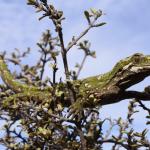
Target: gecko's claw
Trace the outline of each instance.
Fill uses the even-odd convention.
[[[67,117],[71,119],[72,120],[76,119],[79,120],[83,117],[83,108],[82,103],[77,101],[78,102],[76,102],[70,106],[69,111],[68,109],[69,112]]]

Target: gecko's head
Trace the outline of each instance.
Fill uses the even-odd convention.
[[[144,55],[140,53],[135,53],[135,54],[131,56],[131,61],[135,64],[139,66],[139,65],[142,66],[150,66],[150,55]]]

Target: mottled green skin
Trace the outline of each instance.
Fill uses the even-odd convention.
[[[73,85],[75,85],[79,84],[79,90],[78,94],[77,99],[78,102],[74,105],[79,106],[81,106],[82,103],[83,105],[89,102],[92,107],[94,102],[96,105],[96,100],[94,96],[91,94],[88,93],[93,93],[101,90],[106,87],[113,78],[118,71],[123,69],[130,64],[134,64],[134,66],[140,66],[140,67],[148,65],[149,67],[150,65],[150,55],[145,56],[141,54],[135,54],[131,56],[118,62],[112,70],[102,75],[90,77],[79,81],[73,81]],[[5,105],[8,102],[13,101],[18,98],[24,97],[26,97],[22,99],[32,99],[42,101],[51,101],[51,97],[52,89],[50,86],[48,89],[42,90],[37,87],[33,86],[28,86],[27,84],[23,84],[19,82],[15,81],[14,77],[12,76],[5,63],[1,55],[0,57],[0,75],[5,84],[13,91],[16,93],[15,95],[11,96],[4,101]],[[69,94],[66,94],[64,90],[58,93],[63,93],[65,96]]]
[[[145,56],[141,54],[137,54],[139,53],[133,55],[129,57],[128,57],[125,59],[121,60],[116,64],[112,70],[104,74],[100,75],[87,78],[83,80],[81,88],[83,88],[83,90],[86,86],[87,87],[86,90],[89,89],[97,89],[101,90],[103,88],[108,84],[118,71],[124,69],[122,68],[126,69],[124,67],[132,63],[133,64],[137,66],[141,66],[141,67],[146,65],[150,65],[150,55]]]
[[[38,91],[38,88],[33,86],[29,86],[25,84],[21,84],[20,82],[15,81],[14,77],[12,75],[8,69],[7,66],[4,61],[1,55],[0,58],[0,75],[5,84],[11,89],[15,92],[19,93],[22,92],[27,91],[25,92],[30,91]]]
[[[138,54],[138,53],[131,56],[119,61],[114,67],[112,70],[102,75],[95,76],[84,79],[79,82],[81,82],[81,84],[79,90],[80,91],[79,96],[80,94],[79,98],[76,103],[75,103],[71,106],[72,110],[73,113],[77,113],[85,107],[91,107],[93,108],[100,105],[100,99],[95,96],[96,95],[100,94],[102,92],[103,94],[106,90],[107,92],[107,87],[109,87],[115,77],[116,74],[121,70],[126,70],[129,65],[136,67],[140,67],[142,68],[146,66],[150,66],[150,55],[145,56],[142,54]],[[76,82],[78,83],[79,81],[74,82],[76,83]]]
[[[34,86],[30,86],[26,84],[23,84],[15,80],[14,78],[8,69],[8,68],[3,59],[1,55],[0,58],[0,75],[5,84],[14,92],[17,93],[8,97],[3,101],[4,107],[8,107],[6,106],[13,104],[18,100],[20,99],[25,101],[28,100],[32,99],[32,100],[44,102],[49,101],[51,101],[51,87],[45,88],[47,89],[42,90],[39,88]]]

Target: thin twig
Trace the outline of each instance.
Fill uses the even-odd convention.
[[[42,67],[40,76],[40,80],[42,80],[45,68],[45,67],[47,60],[47,54],[45,49],[47,45],[47,44],[46,42],[45,47],[44,49],[40,43],[37,43],[37,44],[44,54],[44,58],[41,58],[42,63]]]
[[[80,66],[78,71],[77,74],[77,78],[78,78],[82,69],[84,64],[87,57],[87,55],[85,54]]]
[[[57,84],[56,83],[56,77],[57,67],[56,66],[53,68],[53,85]],[[57,64],[55,60],[55,64],[53,65],[55,65]]]
[[[42,59],[42,63],[43,62],[41,71],[40,80],[42,80],[45,68],[46,62],[46,56],[47,56],[45,52],[44,55],[44,59]]]
[[[83,150],[87,150],[87,145],[86,147],[87,143],[87,142],[84,136],[81,126],[79,122],[76,122],[77,131],[80,137],[81,143],[81,149]]]
[[[49,113],[50,116],[56,118],[60,120],[58,121],[67,121],[65,122],[75,123],[75,121],[69,119],[64,117],[61,117],[57,115],[51,113],[50,115]]]
[[[65,71],[66,79],[70,80],[68,79],[70,79],[69,72],[68,64],[67,57],[67,52],[64,46],[64,42],[63,37],[62,30],[60,27],[58,30],[58,34],[61,46],[61,52],[63,60],[64,67]]]
[[[91,29],[98,18],[96,16],[93,21],[94,22],[90,22],[92,23],[88,25],[90,26],[86,27],[88,28],[86,29],[76,38],[71,42],[69,42],[68,47],[67,45],[66,52],[68,52],[75,44],[76,46],[76,44],[81,38],[87,34],[90,29]]]
[[[145,106],[140,100],[136,99],[136,100],[144,110],[146,110],[149,114],[150,116],[150,109]]]
[[[15,138],[20,138],[24,144],[25,143],[28,141],[23,137],[22,138],[21,132],[19,133],[16,132],[16,130],[12,131],[9,132],[12,133],[17,137]]]
[[[101,144],[108,143],[113,143],[117,145],[120,145],[126,149],[129,150],[129,148],[127,144],[122,144],[124,143],[117,141],[112,140],[114,139],[106,139],[108,140],[104,140],[100,141]]]

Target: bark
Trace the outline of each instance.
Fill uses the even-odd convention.
[[[82,80],[72,81],[71,83],[73,87],[76,94],[76,107],[82,104],[83,107],[95,107],[98,105],[105,105],[109,104],[116,103],[122,100],[136,98],[145,101],[149,101],[150,99],[150,87],[147,87],[145,91],[141,92],[135,91],[128,91],[128,88],[142,81],[147,77],[150,76],[150,55],[145,55],[137,53],[118,62],[111,71],[102,75],[90,77]],[[19,96],[19,94],[26,96],[26,97],[35,100],[42,101],[46,101],[49,99],[51,102],[51,97],[52,87],[48,87],[47,89],[41,90],[37,87],[32,87],[15,81],[12,76],[5,63],[2,56],[0,58],[0,75],[6,85],[12,90]],[[67,87],[65,83],[61,89],[60,90],[60,85],[58,85],[56,94],[58,101],[62,103],[63,105],[67,107],[71,105],[71,99],[70,99],[66,89]]]

